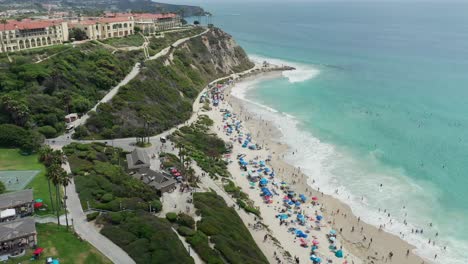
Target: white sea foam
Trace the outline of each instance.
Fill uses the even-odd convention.
[[[257,63],[262,63],[266,61],[272,64],[279,65],[285,65],[290,66],[296,69],[292,71],[285,71],[282,73],[284,77],[288,79],[290,83],[302,82],[316,77],[320,72],[320,70],[316,68],[309,65],[294,62],[286,61],[279,59],[273,58],[269,58],[253,54],[250,54],[249,57],[251,60]]]
[[[308,184],[316,188],[320,186],[320,191],[334,196],[350,205],[354,213],[359,216],[365,221],[376,226],[386,223],[385,230],[401,237],[400,232],[405,234],[404,239],[416,246],[418,254],[429,259],[433,259],[434,254],[438,254],[437,263],[457,264],[468,263],[462,260],[468,245],[464,242],[449,236],[440,235],[435,247],[427,243],[429,237],[434,237],[433,230],[429,230],[426,221],[436,214],[439,196],[436,187],[426,182],[416,182],[405,175],[405,170],[385,166],[379,162],[379,157],[383,154],[380,149],[370,153],[366,156],[357,158],[347,150],[321,141],[309,132],[301,128],[301,123],[295,117],[248,99],[248,91],[258,85],[261,80],[246,81],[232,89],[232,95],[246,101],[248,107],[252,112],[266,120],[270,121],[284,134],[278,140],[289,145],[291,149],[291,153],[285,157],[286,161],[299,168],[310,177]],[[424,228],[425,236],[412,234],[410,229],[419,229]],[[390,218],[383,212],[384,208],[391,214]],[[447,251],[441,250],[444,245],[448,247]],[[408,221],[407,225],[403,224],[404,219]],[[379,189],[380,183],[384,183],[383,187]],[[387,223],[392,219],[392,224]]]

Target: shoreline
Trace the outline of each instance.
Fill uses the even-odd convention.
[[[288,152],[289,146],[278,141],[282,133],[269,122],[263,120],[249,111],[247,104],[255,104],[255,103],[238,98],[231,94],[232,90],[239,84],[253,81],[257,82],[280,77],[282,72],[275,72],[254,74],[235,83],[224,91],[225,100],[224,104],[228,104],[243,122],[245,128],[253,135],[256,142],[263,142],[270,152],[274,153],[271,163],[271,167],[279,171],[279,178],[293,184],[296,191],[312,196],[317,196],[325,206],[321,212],[334,230],[341,230],[338,237],[345,250],[365,263],[417,263],[431,263],[414,253],[415,246],[411,245],[397,236],[379,229],[372,225],[365,223],[352,213],[351,208],[342,201],[329,195],[323,194],[316,190],[308,184],[308,177],[290,164],[285,161],[282,156]],[[263,218],[275,218],[274,214],[265,214],[261,204],[260,205]],[[245,186],[240,180],[234,177],[236,184],[246,191]],[[219,119],[215,120],[215,126],[222,126]],[[288,252],[291,247],[282,244]],[[393,252],[393,258],[389,259],[389,252]],[[215,131],[222,137],[223,132]],[[308,256],[301,256],[301,260],[306,259]],[[409,255],[405,256],[408,249],[410,251]],[[234,176],[233,170],[230,165],[230,170]],[[256,200],[255,205],[259,206]]]

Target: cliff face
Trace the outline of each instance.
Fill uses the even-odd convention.
[[[249,60],[245,52],[236,42],[232,36],[217,28],[214,28],[204,35],[187,43],[180,48],[194,55],[193,58],[196,62],[203,64],[211,64],[216,72],[216,75],[225,75],[246,70],[254,66]],[[200,47],[201,43],[204,47]]]
[[[85,128],[79,128],[75,134],[77,138],[92,138],[129,137],[141,135],[147,133],[143,129],[145,121],[150,123],[149,134],[156,134],[183,122],[189,118],[192,112],[192,103],[202,89],[211,81],[235,72],[239,72],[249,69],[255,65],[249,60],[245,52],[230,35],[219,29],[211,29],[207,34],[195,38],[176,48],[168,55],[157,60],[145,62],[142,70],[138,77],[122,88],[110,103],[100,105],[97,110],[97,114],[92,116],[88,121]]]

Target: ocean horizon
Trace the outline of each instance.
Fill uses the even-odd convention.
[[[468,262],[468,194],[466,190],[468,183],[468,69],[468,18],[464,11],[468,10],[468,3],[414,2],[314,2],[272,3],[258,2],[239,3],[227,1],[220,3],[208,2],[202,6],[214,14],[212,22],[232,35],[254,60],[285,64],[296,67],[296,71],[283,73],[281,78],[253,81],[234,92],[236,96],[251,102],[250,107],[274,123],[283,133],[282,141],[288,144],[295,153],[285,157],[288,162],[302,169],[310,178],[311,185],[346,202],[357,216],[376,226],[386,223],[385,230],[401,237],[417,247],[417,253],[431,260],[438,253],[437,263],[459,264]],[[391,214],[392,224],[388,223],[387,214]],[[423,229],[423,234],[411,232]]]

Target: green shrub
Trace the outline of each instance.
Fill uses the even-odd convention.
[[[6,190],[6,188],[3,182],[1,180],[0,183],[0,194],[4,193]]]
[[[100,198],[102,202],[107,203],[113,200],[114,198],[112,194],[111,193],[107,193],[105,194]]]
[[[173,212],[170,212],[166,214],[166,219],[171,222],[173,223],[177,221],[177,214]]]
[[[153,200],[151,203],[152,210],[155,212],[160,212],[162,209],[163,205],[162,205],[161,201],[157,200]]]
[[[57,131],[54,127],[50,126],[44,126],[39,128],[38,127],[38,132],[45,136],[47,138],[52,138],[56,136],[57,135]]]
[[[123,219],[123,217],[121,213],[117,212],[111,212],[109,213],[108,214],[108,219],[109,219],[111,223],[116,225],[121,223]]]
[[[92,212],[94,213],[90,213],[86,215],[87,221],[91,221],[95,220],[100,213],[98,212]]]
[[[178,233],[182,236],[186,237],[189,236],[193,236],[195,234],[195,230],[192,229],[188,227],[184,226],[179,226],[177,229]]]
[[[193,229],[195,226],[195,221],[191,216],[184,213],[179,213],[176,221],[177,223],[177,224],[188,227]]]
[[[0,147],[19,147],[23,144],[25,137],[26,139],[29,135],[28,131],[27,131],[23,128],[15,125],[9,124],[1,124],[0,127]]]

